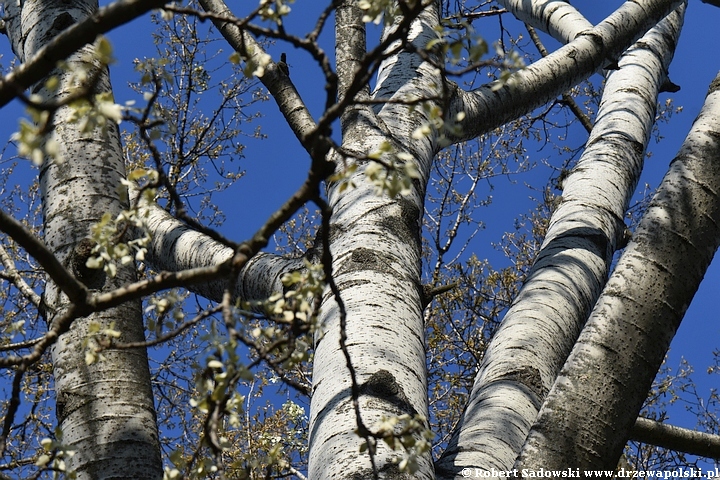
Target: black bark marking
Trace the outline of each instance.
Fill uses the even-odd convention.
[[[394,406],[401,412],[416,416],[417,412],[411,404],[401,385],[399,385],[394,376],[386,370],[380,369],[375,373],[364,383],[360,386],[360,393],[366,395],[387,401]]]
[[[92,255],[92,251],[97,243],[88,238],[83,238],[76,246],[71,256],[71,266],[73,275],[90,290],[101,290],[105,284],[106,276],[102,269],[92,269],[87,267],[86,262]]]
[[[716,76],[710,84],[708,92],[708,95],[716,90],[720,89],[720,76]]]
[[[59,420],[65,418],[66,405],[66,401],[65,399],[66,395],[63,391],[58,391],[56,398],[56,416]]]
[[[340,226],[336,224],[331,224],[329,227],[328,236],[328,240],[330,244],[331,244],[345,233],[345,230]]]
[[[619,238],[616,242],[616,251],[624,249],[628,244],[632,238],[632,233],[626,225],[619,234]]]
[[[414,478],[408,473],[404,473],[400,471],[398,465],[393,463],[386,463],[386,464],[378,468],[378,472],[382,474],[382,478],[390,480],[401,479],[409,479]],[[352,475],[351,480],[364,480],[375,477],[374,476],[372,469],[368,468],[366,469],[362,469]]]
[[[73,25],[75,22],[74,18],[68,12],[64,12],[57,16],[52,25],[49,33],[54,36],[69,27]]]
[[[377,253],[372,250],[362,247],[357,249],[352,252],[350,260],[354,263],[361,264],[369,267],[374,266],[378,263]]]
[[[373,270],[378,272],[394,274],[395,273],[390,266],[394,260],[391,256],[364,247],[360,247],[352,251],[350,257],[338,271],[338,273],[343,273],[366,270]]]
[[[605,50],[604,39],[603,41],[603,37],[590,29],[582,32],[575,38],[577,38],[582,36],[590,40],[599,48],[603,51]]]
[[[518,383],[524,386],[534,394],[537,400],[538,409],[550,390],[543,385],[541,375],[539,370],[530,366],[525,366],[525,367],[508,372],[501,377],[496,381],[502,381],[504,380]]]
[[[400,388],[392,374],[386,370],[380,370],[369,378],[365,384],[366,393],[386,398],[397,395],[400,390]]]
[[[416,204],[408,198],[398,198],[397,203],[400,208],[400,215],[389,215],[385,216],[379,221],[379,225],[387,232],[403,240],[412,239],[416,242],[419,237],[420,230],[419,215],[419,210]]]
[[[61,391],[63,392],[58,392],[56,402],[56,412],[57,418],[62,419],[66,418],[72,414],[72,413],[81,408],[88,408],[88,403],[92,402],[95,399],[86,394],[75,392]]]

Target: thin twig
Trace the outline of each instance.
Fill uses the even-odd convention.
[[[5,272],[1,274],[13,283],[18,289],[36,308],[40,307],[42,301],[40,296],[34,291],[32,289],[19,274],[14,262],[4,247],[0,243],[0,260],[5,268]]]
[[[562,93],[562,100],[563,104],[567,105],[581,123],[588,133],[591,133],[593,126],[592,122],[588,116],[582,111],[575,101],[574,98],[567,93]],[[529,33],[531,39],[542,56],[545,57],[549,54],[536,31],[531,25],[525,24],[526,28]]]

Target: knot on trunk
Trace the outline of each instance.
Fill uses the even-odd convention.
[[[74,248],[71,258],[71,267],[73,275],[90,290],[101,290],[105,283],[106,275],[102,269],[92,269],[87,266],[88,259],[92,256],[94,247],[96,246],[96,242],[88,238],[83,238]]]

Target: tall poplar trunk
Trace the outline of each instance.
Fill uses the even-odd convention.
[[[79,479],[133,478],[138,479],[157,479],[163,476],[147,356],[144,349],[120,350],[108,349],[103,354],[105,359],[88,365],[85,360],[85,343],[91,323],[121,331],[123,343],[144,340],[141,305],[137,300],[105,311],[75,320],[70,329],[59,338],[52,350],[57,401],[57,419],[63,433],[63,442],[77,451],[69,461],[69,468],[75,470]],[[45,244],[92,291],[108,291],[133,281],[135,277],[134,265],[119,266],[116,277],[111,278],[96,270],[85,269],[89,243],[81,241],[90,236],[90,228],[107,212],[115,216],[125,207],[117,191],[125,172],[117,126],[113,125],[84,134],[69,120],[72,110],[64,106],[55,113],[53,137],[60,146],[58,160],[46,158],[40,168]],[[22,2],[5,2],[8,35],[19,60],[25,61],[62,30],[97,10],[97,0],[76,0],[70,1],[35,0]],[[101,69],[95,93],[111,90],[107,68],[87,63],[94,51],[88,45],[66,60],[71,68]],[[47,322],[51,324],[70,307],[68,298],[49,280],[44,294]],[[45,101],[57,101],[76,91],[67,70],[57,69],[50,74],[58,77],[60,88],[50,91],[41,84],[33,89]]]
[[[420,275],[420,226],[426,182],[437,146],[434,135],[419,140],[412,138],[412,131],[429,121],[426,112],[400,104],[389,103],[372,110],[361,108],[358,114],[343,117],[343,148],[363,156],[378,151],[385,142],[390,142],[395,152],[404,154],[403,159],[415,164],[421,176],[407,195],[389,199],[387,194],[380,195],[364,173],[372,162],[360,159],[353,180],[357,187],[343,191],[339,184],[330,184],[327,200],[332,209],[330,236],[334,278],[344,305],[344,313],[331,296],[326,297],[320,312],[323,329],[315,348],[310,423],[309,478],[349,478],[353,476],[373,477],[367,454],[357,455],[361,440],[355,432],[358,424],[351,396],[351,379],[345,356],[340,347],[341,329],[346,336],[347,352],[359,385],[359,403],[364,425],[374,431],[383,418],[406,414],[427,416],[427,383]],[[413,93],[422,98],[436,98],[444,83],[437,70],[415,53],[405,51],[388,57],[380,67],[374,98],[402,99]],[[409,29],[408,38],[418,49],[438,35],[434,29],[439,23],[437,9],[431,6],[422,11]],[[337,28],[338,43],[347,40],[358,44],[342,46],[347,52],[338,55],[346,60],[339,68],[342,97],[346,68],[352,72],[352,50],[363,48],[364,36],[354,34],[348,39],[348,29]],[[391,451],[380,441],[375,457],[375,467],[391,476],[402,453]],[[428,451],[418,459],[418,470],[412,478],[433,478],[433,468]],[[402,26],[397,23],[384,32],[383,39]],[[352,12],[344,11],[340,21],[347,21]]]

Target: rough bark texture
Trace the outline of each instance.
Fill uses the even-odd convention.
[[[353,0],[347,0],[340,2],[336,12],[336,37],[343,38],[343,42],[336,42],[336,61],[338,76],[338,97],[342,99],[362,66],[362,60],[366,53],[366,38],[365,25],[362,19],[363,13]],[[367,98],[369,91],[367,84],[363,90],[363,97]]]
[[[104,351],[105,360],[87,366],[84,356],[89,324],[93,322],[122,332],[121,341],[130,342],[144,340],[140,302],[132,302],[88,317],[76,320],[69,331],[60,337],[52,351],[57,399],[57,414],[64,441],[77,451],[69,463],[81,479],[135,478],[159,479],[163,476],[147,358],[144,349]],[[90,235],[89,229],[106,212],[116,215],[123,207],[116,192],[124,173],[118,130],[113,124],[103,134],[98,130],[86,135],[79,133],[77,126],[68,122],[69,108],[62,108],[56,113],[53,136],[60,146],[60,161],[45,160],[40,171],[43,206],[45,242],[57,257],[93,291],[106,291],[133,281],[135,276],[133,264],[119,268],[116,278],[109,278],[99,271],[89,271],[84,267],[91,245],[82,240]],[[15,51],[22,62],[28,59],[59,32],[96,11],[98,2],[92,0],[67,2],[39,1],[7,2],[8,30]],[[69,307],[68,299],[49,281],[44,296],[48,309],[47,319],[49,323]],[[35,88],[44,100],[57,100],[74,91],[78,86],[70,84],[67,72],[56,70],[51,73],[59,77],[61,86],[57,91]],[[89,46],[67,59],[74,66],[88,65],[84,57],[93,53]],[[110,91],[108,76],[106,70],[100,74],[96,92]]]
[[[535,468],[558,469],[571,467],[608,469],[614,467],[671,340],[720,242],[720,93],[720,76],[711,85],[704,107],[659,189],[631,242],[622,256],[578,341],[554,385],[533,427],[517,464],[518,468]]]
[[[521,0],[498,0],[498,2],[515,15],[518,19],[547,33],[560,42],[566,44],[573,40],[583,31],[594,27],[591,23],[569,3],[564,0],[544,0],[528,2]]]
[[[147,259],[156,270],[177,271],[195,268],[210,267],[222,264],[232,258],[235,252],[230,248],[204,234],[194,230],[172,216],[155,204],[147,205],[143,200],[140,205],[140,215],[144,218],[148,229],[152,234]],[[303,258],[285,258],[274,254],[260,253],[249,260],[239,273],[235,286],[235,298],[246,301],[263,300],[275,293],[283,290],[282,278],[285,274],[304,268]],[[224,292],[230,283],[227,278],[220,276],[219,280],[188,285],[189,290],[217,302],[221,301]]]
[[[466,467],[486,469],[510,470],[542,403],[579,334],[583,324],[604,286],[616,246],[625,231],[623,217],[642,170],[644,153],[654,121],[658,94],[678,38],[683,14],[682,10],[674,13],[646,35],[622,57],[620,70],[609,75],[595,125],[585,151],[574,170],[565,180],[561,203],[553,213],[545,240],[526,282],[504,319],[487,350],[459,428],[438,464],[438,470],[451,475]]]
[[[361,154],[377,151],[383,142],[391,142],[396,151],[410,154],[422,175],[410,194],[393,199],[375,194],[375,188],[364,175],[368,161],[358,162],[358,170],[352,179],[358,187],[341,192],[338,184],[329,187],[329,203],[333,210],[329,235],[335,280],[345,307],[346,319],[347,349],[360,386],[360,406],[364,424],[372,430],[384,416],[421,414],[427,418],[427,384],[420,279],[420,223],[425,184],[436,148],[437,132],[425,139],[413,140],[410,133],[429,120],[421,108],[413,114],[406,104],[381,104],[353,126],[344,136],[343,148]],[[341,313],[337,303],[328,295],[320,308],[324,334],[318,338],[314,362],[310,428],[309,478],[369,478],[373,474],[367,455],[357,455],[361,439],[352,431],[359,427],[352,404],[350,375],[340,344]],[[381,66],[374,98],[406,98],[410,94],[428,98],[436,97],[442,81],[437,70],[414,53],[404,51],[387,58]],[[411,27],[407,38],[420,48],[437,36],[433,28],[438,23],[437,10],[432,7],[425,9]],[[400,478],[394,459],[399,456],[380,442],[375,460],[377,466],[386,478]],[[419,471],[411,478],[432,478],[434,470],[427,453],[419,461]],[[379,392],[371,386],[380,375],[392,386]],[[385,36],[390,35],[397,24],[386,31]]]

